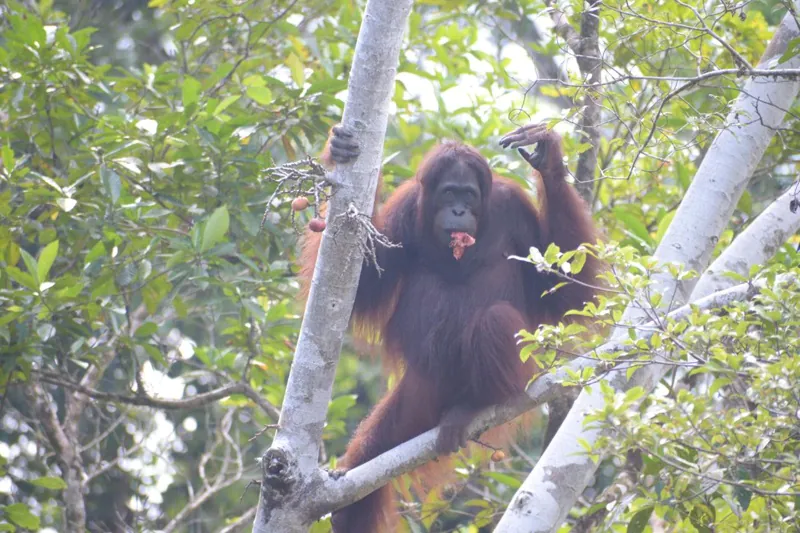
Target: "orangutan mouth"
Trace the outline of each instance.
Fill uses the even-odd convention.
[[[456,260],[460,260],[463,256],[467,247],[474,245],[476,241],[472,236],[465,232],[452,232],[450,246],[453,250],[453,255]]]

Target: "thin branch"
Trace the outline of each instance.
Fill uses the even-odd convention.
[[[752,69],[752,65],[730,44],[722,38],[707,25],[704,19],[696,9],[680,0],[675,0],[678,4],[690,10],[691,10],[702,26],[704,31],[723,46],[733,57],[735,63],[741,67],[747,69]]]
[[[227,526],[220,530],[219,533],[238,533],[252,526],[252,522],[255,516],[257,509],[258,508],[254,506],[247,511],[242,515]]]
[[[570,24],[566,15],[556,7],[552,5],[552,0],[546,0],[545,5],[549,7],[550,16],[554,24],[554,29],[557,34],[564,38],[567,44],[576,56],[581,55],[581,41],[580,36],[576,30]]]
[[[162,530],[165,533],[172,533],[203,505],[220,492],[237,482],[242,478],[244,471],[240,447],[231,439],[230,432],[235,410],[230,408],[222,418],[214,441],[203,455],[199,463],[198,470],[204,485],[203,490],[198,494],[193,496],[189,501]],[[206,465],[212,460],[214,451],[221,446],[224,447],[224,455],[221,466],[217,467],[213,481],[209,481],[206,472]],[[229,474],[229,467],[232,462],[236,468]],[[235,456],[232,460],[229,455],[232,450]]]
[[[130,405],[174,410],[183,409],[192,409],[201,407],[236,394],[240,394],[255,402],[264,412],[274,420],[279,418],[280,412],[277,408],[260,396],[249,384],[239,382],[226,385],[219,388],[190,397],[176,400],[155,398],[146,394],[128,395],[100,391],[66,380],[55,374],[44,371],[34,371],[41,381],[65,388],[87,396],[95,400],[122,403]]]

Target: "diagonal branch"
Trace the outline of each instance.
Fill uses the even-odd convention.
[[[247,511],[219,531],[219,533],[238,533],[243,531],[247,528],[251,526],[256,513],[257,507],[253,507]]]
[[[339,479],[328,478],[320,491],[320,499],[316,500],[316,515],[320,516],[356,501],[385,484],[395,477],[406,473],[436,457],[435,444],[439,428],[428,431],[390,450],[370,461],[352,469]],[[470,438],[476,438],[486,430],[509,421],[524,413],[564,393],[570,386],[561,384],[572,380],[571,376],[580,375],[585,368],[598,368],[603,355],[623,351],[634,343],[627,339],[610,341],[586,354],[571,361],[554,372],[541,375],[527,388],[526,392],[501,405],[493,406],[482,411],[470,426]],[[745,283],[710,295],[674,310],[666,316],[673,320],[681,320],[692,314],[697,308],[709,310],[724,307],[735,302],[751,299],[760,289],[752,284]],[[659,331],[663,319],[638,326],[640,333],[638,339],[647,340]],[[662,366],[657,359],[651,366],[658,368]],[[621,362],[623,377],[628,366]],[[775,280],[781,283],[787,276]],[[614,372],[609,368],[605,372]]]
[[[800,184],[796,183],[790,187],[750,224],[711,265],[698,282],[692,293],[692,298],[701,298],[711,293],[728,287],[735,282],[724,273],[735,272],[743,276],[747,276],[751,267],[765,262],[775,254],[780,246],[786,242],[790,236],[800,229],[800,213],[793,213],[790,208],[791,201],[797,197]]]
[[[546,0],[545,3],[549,10],[551,18],[554,24],[554,31],[564,39],[569,47],[576,56],[581,55],[581,39],[579,34],[571,25],[567,17],[563,12],[553,5],[552,0]]]
[[[235,413],[235,409],[229,409],[222,418],[216,433],[214,442],[210,444],[199,462],[199,474],[203,482],[203,488],[200,493],[192,496],[189,501],[162,529],[163,533],[173,533],[207,502],[215,496],[241,479],[244,473],[244,468],[240,448],[230,435],[232,421]],[[225,447],[224,458],[221,465],[214,469],[213,479],[209,480],[206,465],[216,453],[216,448]],[[233,457],[229,457],[230,452],[233,452]]]

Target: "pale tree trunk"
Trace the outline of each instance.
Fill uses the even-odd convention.
[[[359,243],[364,238],[358,221],[346,213],[372,213],[390,104],[403,35],[413,0],[368,0],[354,56],[343,123],[354,130],[361,152],[353,164],[338,166],[330,179],[335,185],[327,216],[327,229],[323,236],[275,439],[262,460],[263,476],[258,507],[253,528],[254,533],[307,531],[309,525],[323,513],[331,511],[314,504],[321,498],[322,482],[329,477],[318,466],[321,441],[342,341],[349,322],[363,259]]]
[[[747,277],[751,266],[762,264],[772,257],[788,238],[800,228],[800,213],[793,213],[790,208],[790,203],[798,194],[798,184],[794,184],[776,200],[750,224],[712,264],[703,275],[693,290],[691,299],[694,300],[733,285],[735,281],[730,277],[725,275],[726,272],[733,272]]]
[[[662,263],[677,262],[697,271],[704,271],[721,232],[726,225],[757,164],[800,89],[800,82],[757,78],[748,82],[727,119],[728,127],[718,135],[701,165],[676,215],[655,255]],[[504,533],[549,532],[557,530],[595,473],[598,463],[593,462],[586,453],[584,444],[593,445],[599,435],[598,430],[584,427],[583,421],[586,414],[604,406],[604,397],[597,386],[583,391],[556,435],[531,473],[516,493],[495,531]],[[651,391],[670,366],[654,364],[639,370],[629,383],[623,370],[609,373],[608,382],[619,391],[636,384]],[[784,19],[761,61],[762,68],[771,68],[786,49],[788,42],[800,35],[800,30],[789,13]],[[687,301],[693,287],[693,281],[678,281],[666,276],[659,276],[655,287],[671,305],[680,305]],[[630,307],[623,320],[629,324],[645,319],[645,310]],[[800,57],[795,57],[781,66],[785,68],[800,68]],[[800,0],[795,0],[795,4],[800,10]]]

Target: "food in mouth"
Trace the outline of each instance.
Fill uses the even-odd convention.
[[[453,250],[453,255],[456,260],[460,260],[462,258],[467,247],[474,245],[476,241],[472,236],[465,232],[452,232],[450,246]]]

